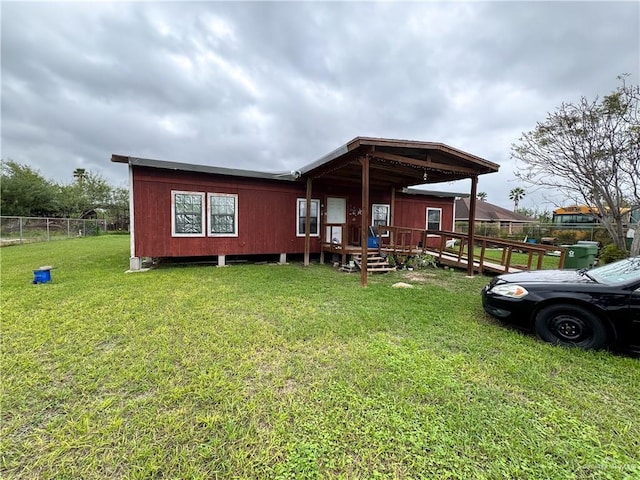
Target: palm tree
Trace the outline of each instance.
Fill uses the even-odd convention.
[[[486,201],[487,197],[487,193],[485,192],[479,192],[477,195],[477,199],[481,201]]]
[[[514,203],[514,212],[517,212],[518,210],[519,201],[526,195],[526,193],[521,187],[517,187],[513,189],[512,189],[509,194],[509,199],[513,201]]]
[[[76,168],[73,173],[73,175],[77,182],[81,185],[86,178],[87,176],[86,169],[82,168]]]

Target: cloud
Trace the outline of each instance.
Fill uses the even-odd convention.
[[[56,181],[70,182],[74,168],[88,168],[118,185],[126,184],[126,169],[109,161],[112,153],[259,170],[290,170],[311,162],[358,135],[443,142],[501,164],[501,173],[481,177],[479,189],[488,193],[488,201],[509,207],[508,191],[515,186],[513,171],[518,167],[509,158],[510,145],[562,102],[608,94],[617,85],[616,76],[627,71],[638,82],[640,51],[640,5],[630,2],[497,2],[435,3],[197,2],[35,3],[9,2],[2,5],[2,157],[29,164]],[[528,207],[545,200],[533,191],[521,204]]]

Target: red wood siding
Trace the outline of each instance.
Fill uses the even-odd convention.
[[[305,198],[305,185],[294,183],[169,171],[138,167],[134,169],[135,253],[137,257],[168,257],[300,253],[304,252],[304,237],[296,237],[297,198]],[[171,237],[171,192],[176,191],[238,194],[238,237]],[[311,237],[311,252],[319,252],[319,240]]]
[[[413,195],[399,195],[396,197],[395,220],[395,224],[399,226],[422,229],[426,229],[426,216],[427,208],[442,208],[441,226],[443,230],[453,230],[453,199],[440,198],[434,197],[424,197]]]
[[[421,229],[426,229],[427,221],[427,208],[438,208],[442,209],[441,220],[441,228],[444,230],[453,231],[454,199],[452,198],[426,197],[413,195],[397,195],[396,198],[395,218],[394,223],[398,226]],[[427,245],[430,247],[437,247],[440,243],[440,237],[432,238],[427,239]]]
[[[134,190],[134,219],[135,257],[175,257],[296,253],[304,253],[304,237],[297,237],[297,199],[306,197],[305,185],[301,183],[223,176],[217,175],[156,169],[145,167],[133,167]],[[172,217],[171,213],[172,191],[238,194],[238,237],[172,237],[171,230]],[[422,229],[426,228],[426,207],[442,208],[442,228],[452,230],[454,198],[446,199],[436,197],[396,194],[394,225]],[[350,215],[352,210],[358,211],[362,206],[360,189],[323,188],[319,186],[313,189],[312,198],[321,200],[320,222],[324,225],[326,212],[324,207],[328,196],[347,198],[347,222],[354,225],[360,225],[362,215]],[[391,192],[371,191],[370,203],[391,204]],[[321,250],[318,237],[311,237],[311,253],[317,253]]]

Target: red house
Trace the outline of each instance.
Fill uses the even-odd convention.
[[[468,195],[409,189],[410,186],[472,178],[472,191],[469,197],[474,201],[478,175],[498,171],[498,165],[445,145],[437,143],[359,137],[296,172],[272,173],[187,164],[117,155],[112,155],[111,161],[129,164],[131,232],[131,270],[139,269],[142,257],[173,257],[218,256],[218,265],[224,265],[226,255],[279,254],[282,263],[288,254],[304,254],[307,265],[311,253],[323,255],[323,251],[333,251],[336,244],[344,248],[343,252],[361,251],[366,268],[369,226],[398,226],[429,231],[453,230],[455,198]],[[366,271],[362,281],[366,285]]]

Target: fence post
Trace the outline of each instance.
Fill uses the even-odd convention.
[[[20,242],[22,245],[23,241],[23,226],[22,217],[19,217],[19,230]]]
[[[50,230],[49,223],[49,219],[47,216],[46,221],[46,227],[47,237],[47,241],[50,241]]]
[[[68,239],[71,238],[70,229],[70,220],[71,219],[67,218],[67,237]]]

